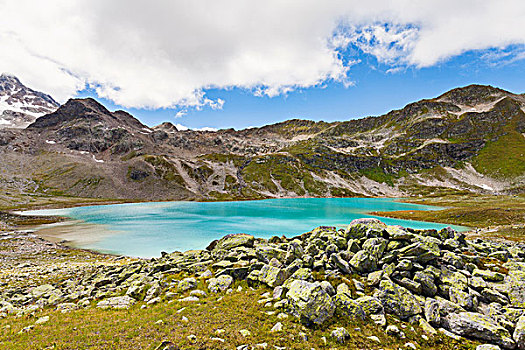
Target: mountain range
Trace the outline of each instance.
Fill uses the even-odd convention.
[[[1,75],[0,82],[2,109],[7,103],[11,109],[4,109],[1,115],[2,127],[0,131],[0,157],[3,163],[0,178],[0,203],[31,201],[31,197],[60,195],[97,198],[145,200],[210,200],[255,199],[278,197],[409,196],[456,192],[493,193],[522,193],[525,188],[525,96],[489,86],[473,85],[451,90],[435,98],[422,100],[380,116],[337,122],[319,122],[295,119],[262,127],[239,130],[229,129],[214,131],[179,130],[169,122],[150,128],[125,111],[112,112],[93,99],[71,99],[60,107],[50,96],[26,88],[14,76]]]

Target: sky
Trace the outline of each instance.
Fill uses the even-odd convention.
[[[261,2],[242,0],[165,0],[149,1],[127,0],[50,0],[45,2],[0,0],[0,46],[0,71],[16,75],[27,86],[48,93],[62,103],[73,97],[94,97],[111,110],[125,109],[151,127],[167,120],[182,128],[242,128],[258,126],[294,118],[334,121],[382,114],[423,98],[432,98],[450,89],[471,84],[489,84],[517,93],[525,93],[525,0],[442,0],[438,1],[378,0],[360,1],[268,0]]]

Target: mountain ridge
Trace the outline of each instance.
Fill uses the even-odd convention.
[[[100,198],[119,198],[149,200],[210,200],[255,199],[280,197],[399,196],[417,195],[443,191],[486,193],[522,193],[525,174],[525,159],[521,150],[525,149],[525,97],[492,86],[470,85],[448,91],[435,98],[421,100],[379,116],[345,121],[329,122],[294,119],[261,127],[240,130],[226,129],[211,131],[178,130],[174,125],[165,123],[151,129],[124,111],[111,112],[93,99],[71,99],[54,112],[39,118],[25,130],[5,130],[0,133],[0,152],[7,161],[7,172],[0,184],[16,177],[39,186],[41,192]],[[16,162],[28,162],[24,173],[16,169]]]

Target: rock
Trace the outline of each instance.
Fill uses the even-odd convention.
[[[251,332],[250,331],[245,329],[241,329],[240,331],[239,329],[239,333],[244,337],[248,337],[251,336]]]
[[[367,277],[367,281],[370,286],[377,286],[381,280],[383,276],[383,270],[380,270],[376,271],[369,273]]]
[[[437,326],[439,326],[441,322],[440,310],[440,306],[438,301],[434,299],[430,298],[427,298],[425,304],[424,311],[425,319],[431,324]]]
[[[174,344],[172,342],[168,341],[163,341],[154,349],[157,350],[174,350],[176,349]]]
[[[179,281],[178,285],[178,289],[182,292],[192,289],[196,287],[196,279],[192,277],[187,277],[189,278],[184,278],[183,280]]]
[[[386,334],[394,337],[401,338],[405,338],[405,334],[396,326],[394,325],[389,325],[385,330]]]
[[[145,296],[145,287],[146,287],[143,283],[139,282],[136,282],[131,285],[128,289],[126,293],[126,295],[127,295],[137,300],[143,300]]]
[[[506,283],[509,287],[509,291],[508,295],[512,306],[521,308],[525,308],[525,272],[518,270],[510,270],[505,280]]]
[[[353,272],[352,271],[350,264],[342,258],[340,254],[332,254],[330,257],[331,262],[343,273],[349,275]]]
[[[384,310],[383,305],[379,299],[371,296],[365,296],[355,299],[355,301],[361,308],[366,316],[376,315],[380,315],[384,314]]]
[[[377,219],[373,218],[359,218],[361,219],[356,219],[351,222],[348,226],[345,232],[346,237],[357,238],[361,238],[365,236],[369,232],[376,232],[379,234],[388,227],[387,225]]]
[[[348,294],[344,293],[339,293],[335,295],[335,304],[338,311],[343,315],[353,319],[358,318],[364,320],[365,318],[365,313],[359,303],[351,298]]]
[[[228,251],[234,248],[241,247],[247,247],[252,248],[254,245],[254,237],[250,235],[239,233],[241,234],[230,234],[222,238],[218,241],[213,249],[215,251],[219,250],[223,250]]]
[[[63,313],[71,312],[71,311],[79,309],[79,307],[77,304],[73,303],[60,303],[62,304],[58,304],[56,307],[57,310],[62,312]]]
[[[369,252],[364,250],[360,250],[352,257],[349,263],[356,271],[362,273],[371,271],[376,270],[377,266],[377,260]]]
[[[48,316],[42,316],[44,317],[40,317],[35,323],[36,324],[42,324],[47,323],[50,319],[50,317]]]
[[[499,346],[491,344],[481,344],[483,345],[478,345],[476,348],[476,350],[501,350],[501,348]]]
[[[412,292],[416,294],[421,294],[422,290],[421,284],[410,279],[406,277],[404,277],[400,280],[395,281],[399,284],[399,285],[404,287]]]
[[[224,292],[230,287],[233,282],[233,278],[231,276],[227,275],[222,275],[216,278],[210,278],[208,281],[208,288],[212,293]]]
[[[488,316],[471,312],[462,312],[460,313],[452,313],[446,316],[444,323],[447,329],[456,334],[461,336],[472,337],[476,339],[485,340],[508,349],[512,349],[515,347],[515,343],[507,330],[498,324],[495,320]]]
[[[485,270],[475,269],[472,274],[475,277],[480,277],[489,282],[499,282],[504,280],[505,277],[506,276],[498,272],[494,272],[489,270]]]
[[[290,285],[289,290],[286,295],[289,301],[291,312],[294,316],[298,317],[307,322],[311,322],[317,324],[321,324],[333,315],[335,308],[335,303],[325,290],[317,283],[312,283],[300,280],[295,280]]]
[[[326,281],[321,281],[320,284],[323,289],[331,296],[334,296],[336,293],[335,289],[333,287],[330,282]]]
[[[454,303],[467,310],[472,310],[476,306],[472,295],[468,293],[453,287],[449,287],[449,297],[450,301]]]
[[[368,336],[367,339],[371,340],[379,344],[381,343],[381,340],[376,336]]]
[[[385,250],[387,246],[388,241],[382,238],[378,237],[368,238],[364,243],[363,242],[362,249],[366,251],[373,256],[376,261],[378,261],[382,257]]]
[[[513,338],[515,341],[518,349],[522,350],[525,349],[525,316],[521,316],[516,324],[516,326],[513,334]]]
[[[199,298],[195,296],[190,296],[177,300],[180,302],[194,302],[199,301]]]
[[[31,295],[36,298],[39,298],[43,296],[44,295],[48,294],[55,289],[52,285],[46,284],[45,285],[41,285],[37,287],[36,287],[31,291]]]
[[[264,265],[260,271],[258,278],[260,282],[264,283],[273,288],[274,287],[282,285],[288,276],[287,275],[285,270],[280,268],[269,265]]]
[[[340,328],[337,328],[331,332],[331,337],[335,339],[337,342],[342,344],[345,343],[348,338],[350,338],[350,335],[346,329],[342,327],[338,327]]]
[[[273,333],[277,332],[281,332],[283,328],[283,326],[281,322],[278,322],[271,328],[270,332]]]
[[[272,296],[274,300],[280,300],[282,298],[283,294],[285,291],[283,287],[281,286],[276,286],[273,291]]]
[[[420,318],[418,322],[421,329],[426,333],[430,335],[434,335],[437,334],[437,330],[428,323],[424,318]]]
[[[118,297],[112,297],[105,300],[99,302],[97,305],[98,308],[105,309],[109,308],[116,309],[126,309],[135,304],[136,300],[128,296],[120,296]]]
[[[431,273],[423,271],[419,271],[414,274],[414,276],[413,280],[421,285],[421,290],[423,295],[430,297],[432,297],[436,295],[437,291],[437,286],[436,286],[434,281],[434,277]]]
[[[466,290],[468,287],[468,280],[466,276],[459,272],[450,270],[446,268],[442,268],[440,280],[443,285],[447,285],[447,288],[451,286],[460,290]]]
[[[394,283],[388,279],[380,281],[379,291],[377,294],[377,298],[381,301],[386,312],[397,315],[402,319],[407,319],[411,316],[416,315],[422,312],[421,306],[416,298],[405,288]]]

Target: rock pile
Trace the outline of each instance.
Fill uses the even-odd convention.
[[[306,324],[319,325],[334,317],[368,319],[385,328],[386,333],[403,335],[395,326],[387,327],[387,314],[418,324],[429,336],[441,332],[452,337],[465,337],[506,349],[525,349],[525,252],[522,245],[491,242],[479,240],[467,241],[464,235],[449,228],[439,230],[416,230],[387,225],[375,219],[359,219],[352,222],[346,230],[329,227],[321,227],[294,238],[276,237],[266,240],[243,234],[229,235],[211,244],[206,250],[166,253],[157,259],[136,261],[122,266],[101,266],[96,273],[9,294],[4,292],[0,297],[0,313],[16,313],[32,311],[50,305],[63,310],[92,305],[104,308],[126,308],[138,302],[149,304],[179,297],[181,292],[192,290],[186,301],[197,300],[207,292],[196,290],[199,278],[207,279],[208,293],[228,292],[234,280],[245,280],[253,286],[262,284],[274,289],[263,302],[301,319]],[[188,277],[179,281],[167,280],[166,276],[184,271],[198,278]],[[346,337],[346,329],[336,329],[333,336],[342,342]]]

